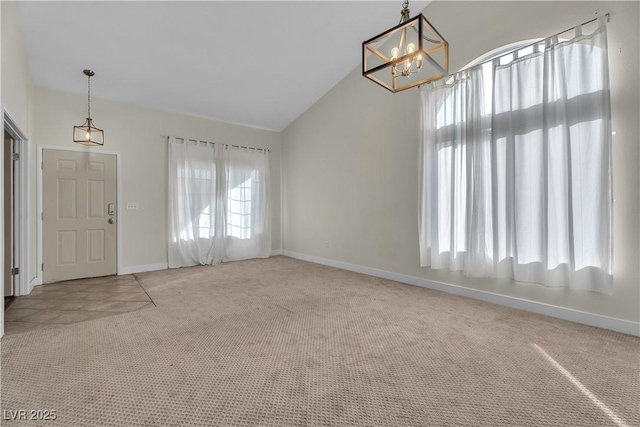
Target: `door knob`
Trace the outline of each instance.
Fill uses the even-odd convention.
[[[114,222],[114,218],[109,218],[108,220],[109,224],[114,224],[115,220]]]

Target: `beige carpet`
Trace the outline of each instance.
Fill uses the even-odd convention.
[[[174,425],[321,426],[514,426],[575,426],[640,425],[640,339],[420,288],[282,257],[135,275],[158,307],[56,328],[7,336],[2,339],[2,410],[56,409],[58,420],[37,425],[155,426]],[[2,421],[6,424],[24,425],[29,423]]]

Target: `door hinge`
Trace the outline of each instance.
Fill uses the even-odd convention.
[[[44,264],[41,264],[41,271],[45,270],[44,269]]]
[[[15,267],[11,269],[11,275],[15,275],[14,276],[19,274],[19,268]]]
[[[41,216],[41,220],[44,220],[44,215],[42,211]]]
[[[20,159],[19,153],[12,153],[12,159],[15,161],[19,160],[19,157]]]

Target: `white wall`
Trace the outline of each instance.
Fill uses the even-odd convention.
[[[362,77],[360,67],[351,73],[283,132],[283,250],[292,252],[451,284],[637,323],[640,317],[639,266],[639,152],[638,148],[639,86],[638,78],[639,54],[639,11],[637,2],[555,2],[433,2],[424,11],[425,15],[450,43],[451,72],[459,69],[475,58],[495,48],[514,42],[545,37],[609,12],[613,14],[608,29],[610,54],[613,127],[617,133],[613,140],[614,184],[614,294],[610,296],[589,292],[554,289],[536,284],[519,283],[508,280],[470,279],[458,273],[419,267],[418,250],[418,149],[420,125],[419,115],[420,107],[418,89],[392,94]]]
[[[0,5],[0,46],[0,115],[6,111],[25,134],[30,135],[33,127],[33,85],[21,31],[19,25],[19,17],[17,9],[17,3],[2,1]],[[3,194],[4,184],[4,150],[0,150],[0,211],[4,213],[4,198]],[[4,275],[0,275],[0,295],[4,300]],[[0,221],[0,241],[4,241],[4,221]],[[0,335],[4,333],[4,309],[0,315],[1,324]],[[0,116],[0,134],[4,135],[4,119]],[[0,243],[0,259],[4,261],[4,245]]]
[[[122,189],[121,207],[130,202],[138,202],[139,210],[128,211],[123,209],[117,224],[122,228],[121,265],[129,271],[141,266],[167,265],[167,136],[181,136],[196,139],[270,149],[273,249],[280,249],[280,157],[281,137],[280,133],[230,124],[125,104],[92,97],[91,110],[95,125],[105,130],[105,150],[120,152]],[[86,96],[72,94],[37,88],[35,92],[35,103],[36,125],[33,141],[40,145],[51,145],[63,147],[80,147],[72,141],[72,127],[83,123],[86,113]],[[99,85],[100,74],[98,69],[97,74],[91,85]]]
[[[32,108],[33,84],[20,26],[17,2],[3,2],[1,3],[2,15],[2,24],[1,28],[2,38],[1,54],[2,58],[2,94],[3,108],[7,110],[13,119],[25,133],[29,133],[33,125]]]

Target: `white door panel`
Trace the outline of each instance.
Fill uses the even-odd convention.
[[[115,215],[109,215],[108,205],[116,202],[116,155],[57,150],[43,150],[43,240],[44,282],[50,282],[116,274],[116,226]]]

